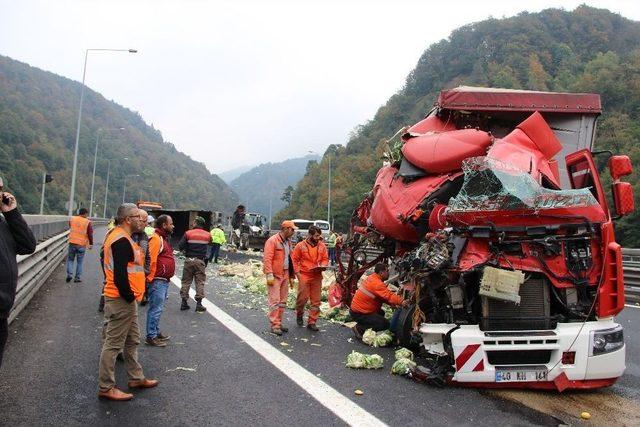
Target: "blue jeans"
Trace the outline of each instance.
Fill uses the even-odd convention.
[[[78,279],[81,277],[82,271],[83,259],[86,251],[86,247],[73,244],[69,244],[68,249],[67,266],[66,264],[67,273],[67,277],[74,277],[73,270],[74,265],[74,261],[77,261],[76,265],[75,274],[75,278]]]
[[[328,248],[328,250],[329,254],[328,254],[331,265],[333,265],[336,263],[336,259],[335,255],[336,255],[335,247],[333,248]]]
[[[213,259],[217,264],[219,255],[221,244],[217,243],[213,243],[209,248],[209,255],[208,260],[210,263]]]
[[[146,327],[147,338],[154,339],[159,333],[159,323],[167,295],[169,283],[168,281],[156,279],[149,284],[147,290],[148,307]]]

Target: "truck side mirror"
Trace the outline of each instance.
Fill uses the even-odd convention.
[[[629,214],[635,210],[634,202],[634,198],[633,189],[631,184],[626,182],[615,182],[612,186],[612,190],[615,207],[618,218]]]
[[[625,155],[617,155],[609,157],[608,165],[612,179],[615,181],[619,180],[621,177],[626,176],[631,174],[633,170],[631,162],[629,157]]]

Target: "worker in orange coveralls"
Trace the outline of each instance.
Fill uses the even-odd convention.
[[[293,274],[294,270],[291,255],[293,251],[291,242],[289,239],[297,228],[292,221],[287,220],[282,222],[280,232],[270,237],[265,243],[263,259],[263,271],[266,276],[266,280],[268,288],[268,297],[269,311],[268,316],[271,326],[271,332],[277,335],[281,335],[285,332],[288,332],[288,328],[282,326],[282,316],[285,309],[288,296],[288,287],[293,287]]]
[[[322,275],[323,267],[327,267],[329,263],[327,246],[322,242],[322,236],[320,228],[316,226],[310,226],[308,230],[308,237],[297,244],[293,251],[292,258],[296,276],[299,281],[296,305],[297,319],[298,326],[302,326],[304,310],[306,303],[310,299],[311,303],[308,317],[307,328],[315,332],[319,330],[316,324],[320,311],[322,279]]]

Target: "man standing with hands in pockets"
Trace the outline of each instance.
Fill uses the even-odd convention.
[[[297,322],[298,326],[303,326],[303,321],[304,309],[307,302],[310,298],[311,303],[308,317],[307,328],[314,332],[319,330],[316,324],[320,311],[322,279],[322,271],[329,263],[327,246],[322,242],[322,235],[319,227],[311,225],[308,230],[308,237],[297,244],[292,253],[292,258],[294,266],[294,270],[299,282],[297,299],[296,304]]]
[[[288,286],[293,288],[293,263],[291,259],[291,255],[293,251],[291,243],[289,239],[297,228],[293,222],[289,220],[282,222],[280,232],[270,237],[265,243],[263,259],[263,271],[265,274],[268,287],[269,320],[271,325],[271,332],[277,335],[281,335],[285,332],[288,332],[288,328],[282,326],[282,316],[286,307],[288,295]]]

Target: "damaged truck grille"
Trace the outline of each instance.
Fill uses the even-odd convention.
[[[480,324],[481,331],[490,331],[547,330],[555,329],[558,321],[550,316],[550,301],[548,284],[544,278],[529,278],[520,287],[521,303],[517,305],[509,301],[504,301],[488,297],[482,297],[482,310],[483,314]]]

